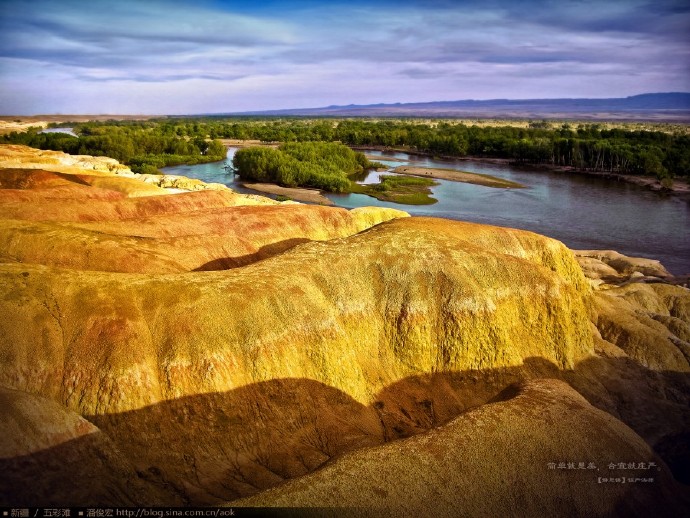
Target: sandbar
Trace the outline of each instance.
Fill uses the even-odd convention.
[[[392,171],[398,174],[402,174],[412,176],[426,177],[473,184],[498,188],[524,188],[524,185],[514,182],[488,175],[448,169],[422,167],[408,166],[398,166]]]
[[[322,195],[320,190],[315,189],[282,187],[275,184],[267,183],[244,183],[243,186],[249,189],[261,192],[272,194],[285,196],[291,199],[312,203],[327,205],[335,205],[332,201]]]
[[[221,138],[217,140],[227,147],[236,147],[240,148],[251,147],[267,147],[276,148],[281,144],[278,142],[264,142],[260,140],[238,139]]]
[[[365,157],[371,161],[386,162],[408,162],[408,160],[395,157],[390,157],[383,155],[377,155],[369,154],[365,153]]]

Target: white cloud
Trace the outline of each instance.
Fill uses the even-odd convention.
[[[522,3],[521,11],[508,1],[454,4],[435,9],[411,2],[392,4],[355,3],[333,7],[322,4],[261,11],[247,3],[243,12],[230,9],[227,3],[203,3],[150,1],[90,2],[40,0],[0,4],[0,113],[40,112],[185,113],[251,110],[356,103],[429,101],[467,98],[621,96],[650,91],[690,90],[690,53],[687,39],[688,13],[663,6],[652,12],[649,4],[617,3],[603,6],[577,2],[555,6],[537,1]],[[665,32],[659,29],[661,22],[667,22]]]

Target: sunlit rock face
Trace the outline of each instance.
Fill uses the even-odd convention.
[[[375,214],[364,214],[340,209],[303,205],[262,205],[234,206],[236,195],[210,191],[152,198],[140,198],[107,202],[104,210],[96,212],[97,204],[89,200],[87,209],[77,205],[70,221],[57,221],[45,219],[54,211],[66,218],[66,207],[55,201],[47,211],[21,218],[9,207],[5,212],[0,228],[1,257],[6,261],[36,264],[82,270],[157,274],[206,270],[219,270],[245,265],[269,257],[305,242],[348,236],[388,219],[407,215],[401,211],[381,209]]]
[[[616,346],[619,350],[649,369],[660,371],[690,372],[690,292],[685,286],[673,285],[674,277],[656,260],[628,257],[613,251],[587,251],[576,251],[577,259],[590,283],[595,289],[594,305],[596,316],[593,320],[598,330],[598,337]],[[682,283],[684,279],[677,279],[678,284]]]
[[[619,280],[627,279],[634,274],[652,276],[662,278],[666,278],[671,276],[669,272],[657,260],[642,258],[629,257],[614,251],[608,250],[579,250],[574,252],[578,261],[589,278],[608,278],[613,277]]]
[[[593,352],[587,304],[589,291],[568,250],[557,242],[534,234],[436,219],[406,218],[383,224],[353,237],[306,243],[244,267],[206,273],[158,275],[118,274],[7,263],[0,272],[6,295],[0,302],[6,318],[3,381],[16,388],[60,398],[68,407],[85,415],[125,411],[183,396],[229,390],[262,381],[283,378],[311,378],[343,391],[363,403],[369,403],[374,394],[390,383],[420,373],[519,366],[526,358],[539,357],[565,369]]]
[[[0,170],[0,381],[5,404],[14,408],[3,427],[1,452],[14,477],[3,500],[11,504],[26,480],[38,479],[33,494],[46,504],[218,504],[256,493],[311,473],[314,478],[353,458],[362,465],[363,503],[394,509],[405,494],[429,497],[406,476],[381,478],[379,486],[369,482],[390,453],[392,470],[403,457],[408,470],[437,484],[461,482],[477,494],[507,491],[491,465],[513,459],[518,467],[533,462],[570,460],[571,445],[594,459],[612,446],[614,434],[624,438],[617,453],[658,461],[661,470],[659,495],[679,491],[664,462],[680,480],[684,472],[683,436],[690,429],[689,390],[682,345],[688,324],[687,289],[661,284],[624,283],[639,278],[603,263],[594,269],[615,276],[604,281],[579,266],[571,251],[555,240],[528,232],[432,218],[410,218],[402,211],[370,207],[353,210],[278,202],[217,187],[176,194],[118,169],[95,174],[47,170],[48,165],[26,169],[29,161]],[[101,459],[82,473],[82,490],[70,500],[71,479],[55,460],[55,476],[41,480],[36,467],[47,459],[71,459],[65,466],[89,457]],[[524,484],[511,484],[513,501],[538,505],[548,476],[546,465],[533,465]],[[555,490],[585,515],[595,490],[578,479],[576,493],[562,477]],[[594,509],[623,510],[619,492],[602,492]],[[562,382],[536,381],[499,396],[510,385],[537,378],[559,378],[574,387],[596,410]],[[428,457],[416,445],[440,442],[457,445]],[[508,442],[494,449],[486,423],[495,423]],[[297,486],[286,485],[286,492],[251,502],[279,503]],[[319,491],[301,497],[306,505],[317,505]],[[472,486],[463,462],[479,477]],[[556,423],[557,412],[571,413],[563,423]],[[488,460],[483,469],[473,447]],[[346,497],[326,505],[349,505]]]
[[[647,284],[635,283],[598,292],[596,297],[597,319],[597,326],[603,338],[621,348],[629,356],[650,369],[664,371],[690,372],[690,295],[686,288],[661,284]]]
[[[68,173],[85,173],[89,172],[110,174],[133,174],[128,167],[109,157],[97,157],[86,155],[70,155],[60,151],[40,150],[23,145],[3,144],[0,148],[0,167],[5,168],[40,169]]]
[[[193,192],[165,196],[169,191],[147,183],[152,175],[124,175],[111,159],[103,158],[105,165],[94,176],[89,158],[44,152],[21,146],[0,146],[0,159],[24,166],[32,155],[40,165],[56,170],[0,168],[0,257],[3,261],[63,267],[68,269],[140,273],[165,273],[223,269],[248,264],[286,250],[301,242],[348,236],[392,218],[408,216],[402,211],[369,207],[350,211],[314,206],[281,204],[265,197],[238,194],[227,188],[199,189],[210,185],[194,180],[190,188]],[[69,173],[60,172],[62,162],[70,163]],[[185,182],[176,181],[178,190]]]

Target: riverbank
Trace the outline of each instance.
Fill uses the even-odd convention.
[[[380,161],[383,159],[388,162],[399,162],[403,163],[408,161],[403,159],[393,157],[382,157],[378,155],[366,154],[365,152],[365,156],[368,160],[373,161]]]
[[[496,188],[525,188],[524,185],[499,178],[489,175],[448,169],[408,166],[398,166],[393,171],[394,173],[420,177],[426,177],[443,180],[473,184]]]
[[[315,189],[299,188],[292,188],[282,187],[275,184],[267,183],[242,183],[245,188],[260,192],[282,196],[295,200],[324,205],[335,205],[332,201],[321,194],[321,191]]]
[[[365,152],[365,156],[370,160],[381,160],[399,162],[405,160],[395,157],[379,157],[375,155],[367,155],[365,151],[376,151],[407,154],[411,156],[416,156],[441,160],[464,161],[470,161],[502,165],[508,165],[520,168],[569,173],[588,176],[593,176],[627,182],[657,192],[669,194],[690,200],[690,181],[674,179],[672,187],[664,187],[659,180],[652,176],[634,175],[583,170],[572,167],[547,164],[535,164],[517,163],[513,160],[504,158],[469,156],[460,157],[445,155],[436,155],[419,151],[402,146],[391,147],[385,146],[348,146],[352,149]],[[244,147],[259,146],[277,148],[281,143],[265,143],[258,140],[218,139],[225,145],[229,147]],[[432,176],[435,178],[456,181],[465,181],[437,176]],[[433,177],[426,174],[418,174],[417,176]],[[513,188],[519,188],[516,186],[509,186]]]
[[[566,166],[558,166],[547,164],[518,164],[508,162],[514,167],[525,169],[534,169],[546,171],[567,173],[585,176],[591,176],[633,184],[653,191],[677,196],[690,201],[690,181],[684,180],[674,179],[670,187],[662,185],[660,181],[654,176],[638,175],[628,175],[609,172],[584,170]]]
[[[518,163],[511,159],[474,156],[465,156],[461,157],[446,155],[437,155],[403,147],[371,146],[350,146],[353,150],[364,151],[376,151],[396,153],[404,153],[409,155],[446,161],[469,161],[510,166],[525,169],[570,173],[574,174],[615,180],[637,185],[653,191],[677,196],[690,201],[690,180],[674,179],[671,187],[664,187],[655,176],[637,175],[628,175],[616,173],[578,169],[574,167],[546,164]],[[396,158],[379,157],[379,160],[396,161],[401,160]]]

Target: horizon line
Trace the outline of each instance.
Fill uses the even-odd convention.
[[[671,92],[647,92],[621,97],[545,97],[523,98],[458,99],[425,101],[391,102],[378,102],[362,104],[353,103],[347,104],[335,104],[320,106],[258,109],[243,111],[224,111],[189,113],[165,113],[161,114],[147,113],[45,113],[19,114],[0,114],[0,118],[18,117],[68,117],[72,116],[79,117],[108,117],[112,116],[127,117],[144,117],[148,118],[181,116],[186,117],[196,116],[243,115],[303,110],[314,110],[334,108],[369,107],[398,106],[426,104],[468,102],[491,102],[502,101],[515,102],[576,100],[580,101],[593,100],[599,101],[606,100],[622,100],[651,95],[690,95],[690,91],[673,91]]]

